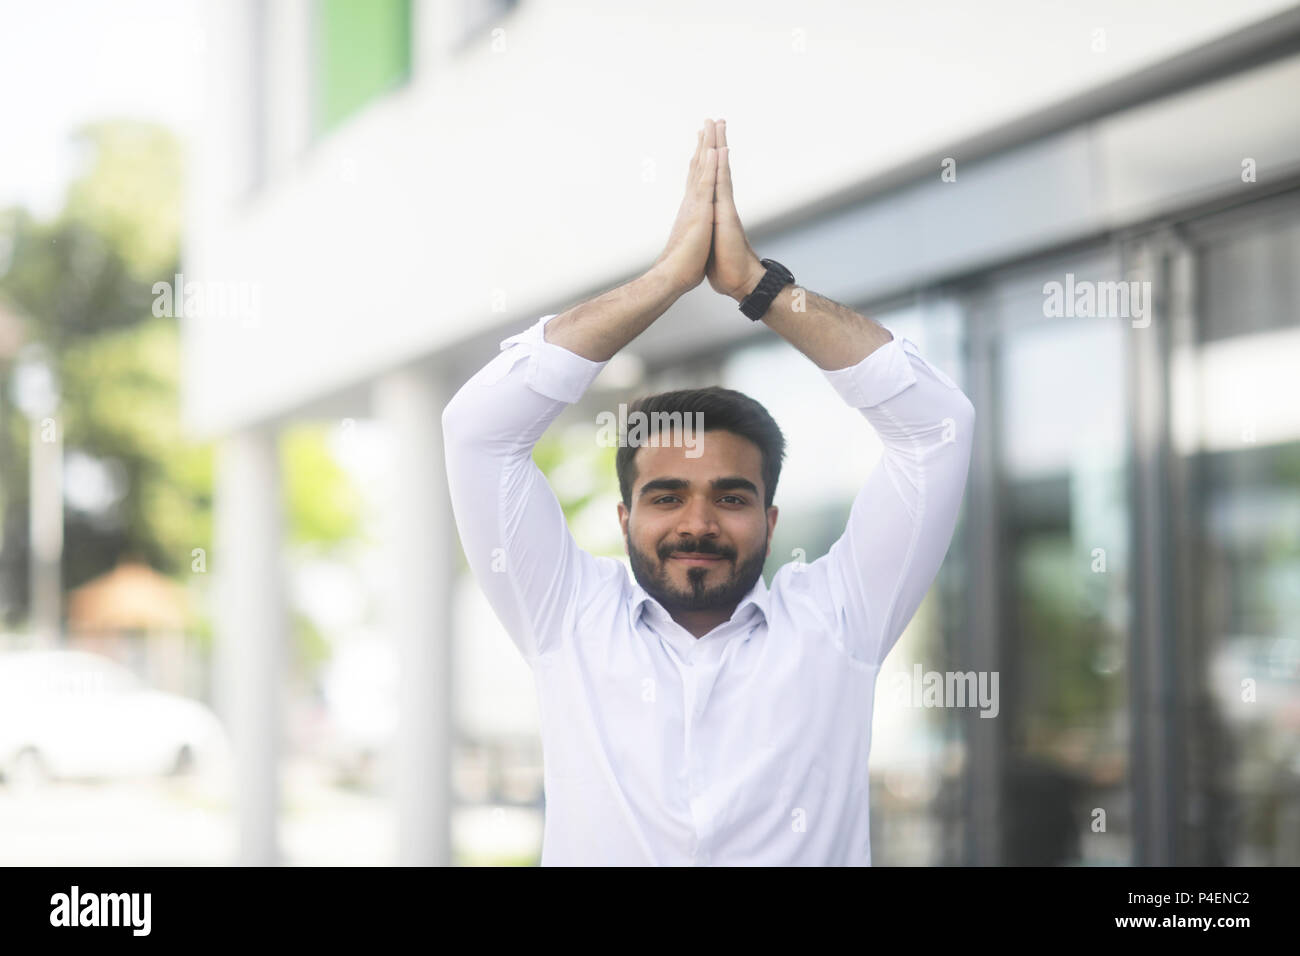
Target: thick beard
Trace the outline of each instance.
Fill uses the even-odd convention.
[[[669,612],[713,610],[724,607],[735,607],[751,589],[761,575],[765,562],[769,534],[765,534],[762,545],[742,563],[734,567],[731,576],[722,583],[706,588],[704,581],[709,569],[697,566],[687,568],[687,579],[691,586],[691,591],[682,591],[668,580],[668,561],[671,554],[690,548],[681,545],[660,553],[660,560],[657,565],[631,543],[630,536],[625,537],[631,567],[637,583]],[[726,566],[732,566],[728,555],[723,559]]]

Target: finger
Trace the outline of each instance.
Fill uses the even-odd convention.
[[[716,125],[712,119],[706,119],[704,126],[704,145],[706,149],[711,147],[715,149],[717,145],[716,136]]]
[[[717,149],[710,147],[706,153],[701,172],[696,184],[697,196],[703,201],[711,204],[713,200],[718,166],[717,159]]]
[[[727,147],[726,132],[726,123],[725,119],[719,119],[716,124],[716,140],[715,147],[720,148]]]
[[[694,182],[698,175],[701,160],[703,152],[704,131],[702,127],[697,133],[697,144],[688,169],[687,186]]]
[[[738,216],[735,207],[732,186],[731,170],[729,164],[729,147],[724,146],[718,150],[719,157],[715,191],[715,198],[717,203],[719,215]]]

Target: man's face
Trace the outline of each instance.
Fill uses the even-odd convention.
[[[696,436],[697,448],[642,446],[636,452],[630,511],[619,501],[618,511],[632,570],[639,585],[670,612],[734,607],[757,582],[768,554],[778,508],[765,509],[760,450],[755,444],[729,431],[711,430]],[[702,452],[696,457],[687,457],[687,450]]]

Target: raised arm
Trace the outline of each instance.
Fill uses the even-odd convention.
[[[713,235],[713,208],[717,171],[716,126],[708,119],[697,136],[697,146],[688,170],[685,193],[664,250],[646,275],[560,314],[546,329],[546,339],[590,360],[605,362],[647,328],[678,297],[697,286],[704,278]]]
[[[442,421],[450,496],[462,546],[478,583],[516,646],[530,662],[556,645],[568,612],[582,605],[579,596],[604,583],[604,577],[623,570],[619,561],[598,559],[576,546],[558,501],[532,457],[534,445],[565,406],[578,400],[610,358],[660,316],[678,297],[702,281],[711,240],[716,157],[711,124],[705,124],[690,165],[686,193],[663,254],[643,276],[561,313],[544,316],[525,331],[500,342],[502,351],[459,388],[443,412]]]
[[[878,665],[893,646],[928,590],[946,553],[954,531],[970,462],[975,414],[971,402],[945,374],[928,364],[909,340],[897,341],[886,328],[842,305],[794,285],[784,287],[761,320],[816,363],[842,398],[862,413],[884,444],[884,456],[856,495],[845,530],[826,555],[798,572],[809,575],[804,584],[845,622],[845,652],[868,666]],[[707,275],[713,288],[741,302],[766,272],[747,240],[734,204],[725,126],[718,124],[719,164],[715,209],[715,237]]]
[[[955,529],[972,451],[975,413],[970,401],[945,374],[925,361],[908,339],[889,341],[853,366],[823,372],[841,397],[864,416],[883,443],[884,454],[855,497],[845,530],[827,554],[807,568],[812,575],[824,574],[832,604],[846,621],[845,651],[866,664],[879,665],[892,648],[928,591],[946,554]]]

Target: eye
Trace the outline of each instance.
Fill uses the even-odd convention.
[[[721,501],[730,501],[739,506],[744,506],[747,502],[743,497],[736,495],[726,495],[719,499]],[[657,498],[653,499],[652,504],[660,504],[671,499],[678,499],[678,495],[665,495]]]

